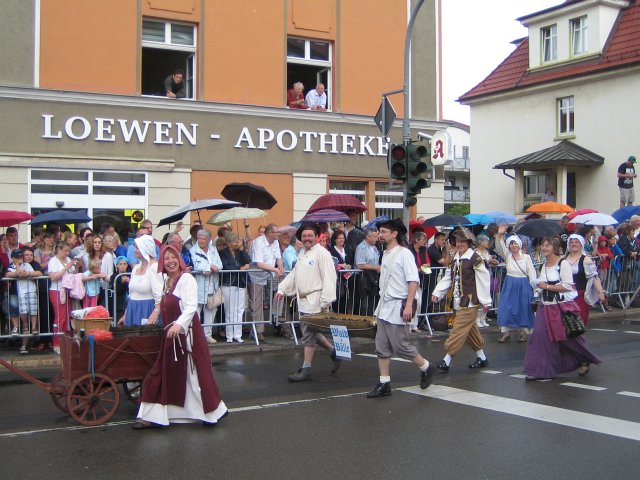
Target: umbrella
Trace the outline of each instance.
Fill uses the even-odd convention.
[[[295,235],[298,228],[299,228],[299,224],[298,226],[290,225],[286,225],[279,227],[276,229],[277,233],[286,233],[291,237]]]
[[[0,227],[6,227],[11,226],[19,223],[33,219],[34,217],[30,214],[26,212],[10,210],[0,210]]]
[[[344,222],[349,221],[349,217],[346,213],[342,212],[332,209],[324,209],[308,213],[299,221],[302,223],[312,223],[335,222]]]
[[[569,213],[575,211],[572,207],[568,205],[556,202],[545,202],[532,205],[525,212],[546,213]]]
[[[208,224],[221,225],[233,220],[265,217],[266,213],[264,211],[257,208],[234,207],[224,211],[213,215],[207,222]]]
[[[327,194],[320,197],[312,204],[307,213],[312,213],[319,210],[330,209],[342,212],[356,211],[360,214],[368,209],[362,202],[352,195],[346,194]]]
[[[468,221],[469,225],[480,225],[480,224],[484,225],[495,222],[494,217],[484,214],[467,214],[465,216]]]
[[[586,225],[596,225],[600,226],[607,225],[615,225],[619,223],[617,219],[610,215],[602,213],[596,212],[591,212],[574,217],[569,223],[578,223]]]
[[[205,199],[203,200],[195,201],[172,210],[168,215],[160,220],[157,226],[158,227],[182,220],[187,213],[191,211],[208,210],[222,210],[241,205],[238,202],[221,199]]]
[[[625,206],[613,212],[612,215],[620,223],[621,223],[629,219],[631,216],[640,214],[640,206]]]
[[[598,211],[594,209],[579,209],[581,210],[576,210],[568,214],[567,216],[570,220],[576,217],[577,216],[590,213],[598,213]],[[577,222],[580,223],[582,222]]]
[[[390,220],[390,218],[385,215],[381,215],[373,219],[367,223],[366,227],[369,228],[378,228],[378,224],[381,223],[385,222]]]
[[[564,232],[564,228],[555,220],[540,219],[525,221],[514,229],[518,235],[524,235],[532,238],[551,237],[558,235]]]
[[[433,226],[423,226],[424,221],[412,220],[409,223],[409,229],[410,241],[413,236],[413,232],[418,231],[424,232],[427,236],[428,239],[432,237],[439,231]]]
[[[239,202],[243,207],[267,210],[271,209],[277,202],[277,201],[264,187],[250,183],[230,183],[225,186],[221,193],[224,198],[234,201]]]
[[[517,222],[517,218],[513,215],[504,212],[498,211],[493,211],[485,214],[486,215],[493,218],[493,222],[499,224],[511,224]]]
[[[428,219],[422,224],[425,226],[440,226],[463,225],[470,225],[469,220],[463,216],[446,214],[442,214]]]
[[[31,220],[32,225],[38,224],[59,223],[65,224],[74,223],[84,223],[91,222],[93,219],[81,211],[72,211],[59,209],[38,215]]]

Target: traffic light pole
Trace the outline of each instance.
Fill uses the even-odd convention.
[[[412,12],[409,20],[405,39],[404,66],[404,72],[403,93],[404,99],[403,122],[403,141],[406,151],[408,151],[408,146],[411,142],[410,129],[410,103],[409,92],[411,48],[411,41],[414,24],[418,13],[425,0],[417,0],[416,4]],[[405,182],[403,193],[403,221],[408,229],[410,220],[409,211],[409,207],[406,206],[408,182]]]

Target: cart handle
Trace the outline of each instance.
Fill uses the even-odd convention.
[[[32,376],[25,371],[21,369],[14,366],[8,362],[4,360],[0,359],[0,364],[9,370],[33,384],[39,388],[51,392],[53,388],[52,384],[44,382]]]

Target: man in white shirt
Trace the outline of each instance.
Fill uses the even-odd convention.
[[[380,300],[374,314],[378,319],[375,343],[380,375],[379,383],[367,395],[368,399],[391,395],[390,363],[393,355],[410,360],[420,369],[420,388],[425,389],[431,384],[434,371],[434,367],[418,353],[417,349],[408,342],[410,328],[409,323],[413,316],[413,308],[419,281],[419,276],[414,257],[408,249],[399,244],[399,240],[403,242],[408,229],[399,218],[379,224],[379,234],[386,246],[382,260],[380,283]]]
[[[249,305],[252,322],[256,322],[256,327],[257,337],[259,341],[264,341],[264,317],[263,313],[264,287],[270,285],[269,278],[275,276],[280,277],[284,275],[284,271],[278,239],[277,225],[273,224],[269,224],[265,229],[265,233],[252,241],[251,250],[251,269],[259,268],[264,272],[249,272],[251,282],[248,286],[249,296]]]
[[[451,364],[452,358],[465,344],[469,344],[476,353],[477,358],[468,368],[477,369],[486,367],[489,363],[483,349],[484,341],[475,321],[480,305],[485,313],[490,310],[492,303],[490,292],[490,277],[484,261],[472,248],[473,240],[463,232],[454,234],[456,251],[450,267],[446,269],[445,275],[437,284],[432,295],[432,302],[437,303],[446,296],[449,289],[453,289],[453,307],[456,316],[453,328],[444,344],[446,354],[442,361],[435,366],[439,369],[448,373]]]
[[[316,314],[328,310],[336,298],[336,290],[337,276],[332,257],[328,250],[318,243],[319,229],[317,225],[308,225],[300,228],[298,235],[303,244],[304,250],[298,259],[293,269],[279,285],[275,300],[280,301],[286,296],[296,296],[300,315],[301,340],[304,347],[304,363],[297,373],[288,376],[290,382],[301,382],[311,379],[311,365],[317,344],[329,351],[334,364],[332,373],[336,372],[340,366],[341,360],[337,358],[335,349],[323,334],[311,332],[304,321],[305,315]]]
[[[310,110],[326,111],[327,97],[325,91],[325,87],[323,83],[318,83],[315,89],[309,91],[306,96],[305,101],[308,106]]]

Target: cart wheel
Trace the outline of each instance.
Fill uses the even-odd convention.
[[[122,387],[125,394],[129,400],[138,405],[140,404],[141,392],[142,382],[138,381],[131,381],[127,382],[123,382]]]
[[[116,383],[109,377],[100,373],[95,373],[95,381],[92,374],[87,374],[78,378],[72,382],[67,398],[67,407],[70,415],[79,423],[89,426],[99,425],[108,421],[115,413],[118,407],[119,403],[120,394]]]
[[[67,396],[68,388],[62,382],[61,374],[57,373],[54,377],[51,384],[52,388],[50,394],[54,404],[57,408],[64,412],[68,414],[69,412],[67,405]]]

